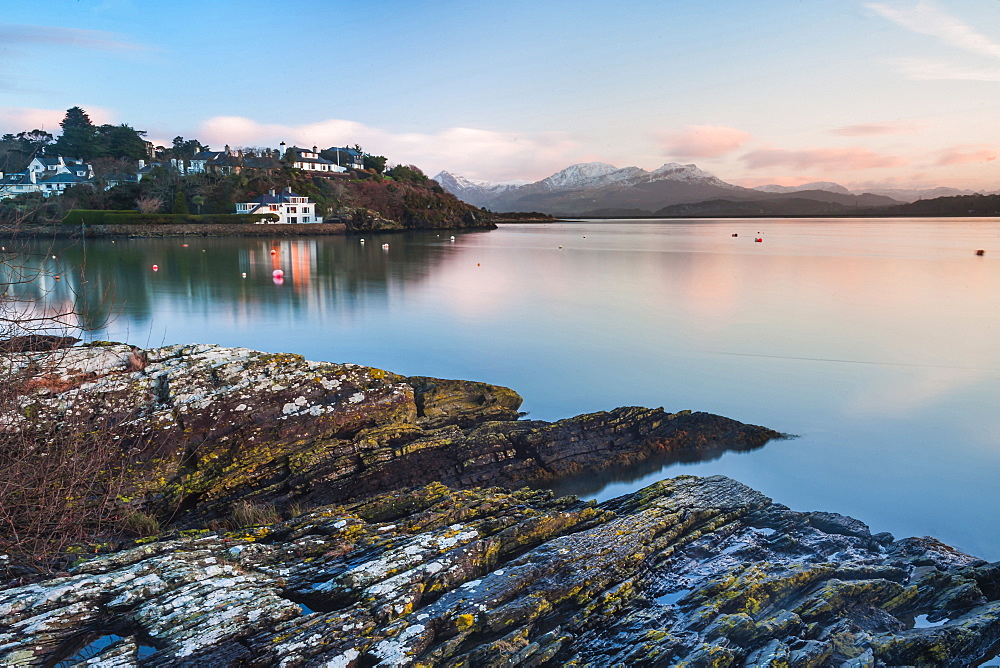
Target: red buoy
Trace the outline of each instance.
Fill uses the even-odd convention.
[[[157,272],[159,268],[158,265],[154,264],[153,266],[152,264],[152,271]]]
[[[271,249],[270,252],[271,255],[275,255],[277,254],[277,250],[273,249]]]
[[[761,238],[757,238],[756,237],[755,242],[761,242],[764,240]]]
[[[272,273],[273,278],[282,278],[284,274],[283,270],[279,269],[275,269]]]

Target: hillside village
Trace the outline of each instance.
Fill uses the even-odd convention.
[[[137,214],[147,223],[179,222],[169,216],[186,216],[184,223],[248,223],[247,213],[258,223],[311,224],[334,221],[356,230],[475,227],[492,226],[486,212],[449,194],[414,165],[389,165],[386,157],[365,152],[360,146],[302,147],[281,143],[276,147],[225,147],[217,152],[196,139],[174,138],[171,147],[155,146],[144,138],[145,133],[127,126],[93,125],[85,111],[76,106],[68,110],[58,139],[41,130],[0,135],[0,223],[58,223],[72,210]]]
[[[257,149],[246,153],[241,149],[233,150],[227,145],[223,151],[202,150],[200,146],[189,158],[171,158],[160,160],[137,159],[133,169],[110,173],[98,178],[92,164],[78,158],[59,156],[34,155],[25,170],[6,174],[0,170],[0,199],[7,199],[22,195],[38,194],[45,198],[61,194],[71,186],[87,185],[108,190],[119,185],[140,182],[158,169],[172,171],[180,175],[208,174],[227,175],[251,171],[272,174],[281,169],[285,160],[290,168],[317,174],[343,174],[351,170],[364,170],[364,156],[359,150],[346,147],[332,147],[322,152],[335,156],[334,161],[323,157],[315,145],[311,150],[282,144],[278,150],[270,151]],[[149,151],[156,156],[155,148]]]

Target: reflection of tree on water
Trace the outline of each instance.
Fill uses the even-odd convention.
[[[6,240],[0,251],[0,339],[29,334],[65,334],[86,326],[77,313],[76,293],[77,282],[71,267],[61,258],[52,254],[52,247],[28,241]]]
[[[374,300],[383,301],[406,290],[409,285],[421,282],[448,256],[447,239],[436,233],[415,232],[377,235],[355,236],[302,238],[248,239],[199,238],[87,240],[85,261],[86,277],[74,274],[77,302],[84,322],[96,326],[118,310],[131,326],[143,326],[169,311],[203,312],[208,321],[224,316],[238,322],[260,314],[292,318],[302,310],[350,313],[363,309]],[[79,245],[60,250],[67,265],[84,265],[84,249]],[[284,275],[280,285],[275,285],[274,269],[281,269]],[[382,250],[382,243],[390,243],[390,251]]]

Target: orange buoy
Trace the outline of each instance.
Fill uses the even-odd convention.
[[[189,247],[189,244],[185,244],[187,243],[183,244],[182,243],[182,247]]]

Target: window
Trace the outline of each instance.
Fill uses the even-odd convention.
[[[288,212],[291,213],[297,213],[297,207],[291,206],[292,207],[288,207]]]
[[[303,223],[307,223],[311,222],[311,221],[310,217],[306,216],[304,216],[302,221]]]
[[[303,207],[302,213],[305,214],[311,213],[308,207]]]
[[[289,217],[289,223],[294,224],[298,223],[297,222],[297,217],[293,216],[291,217]]]

